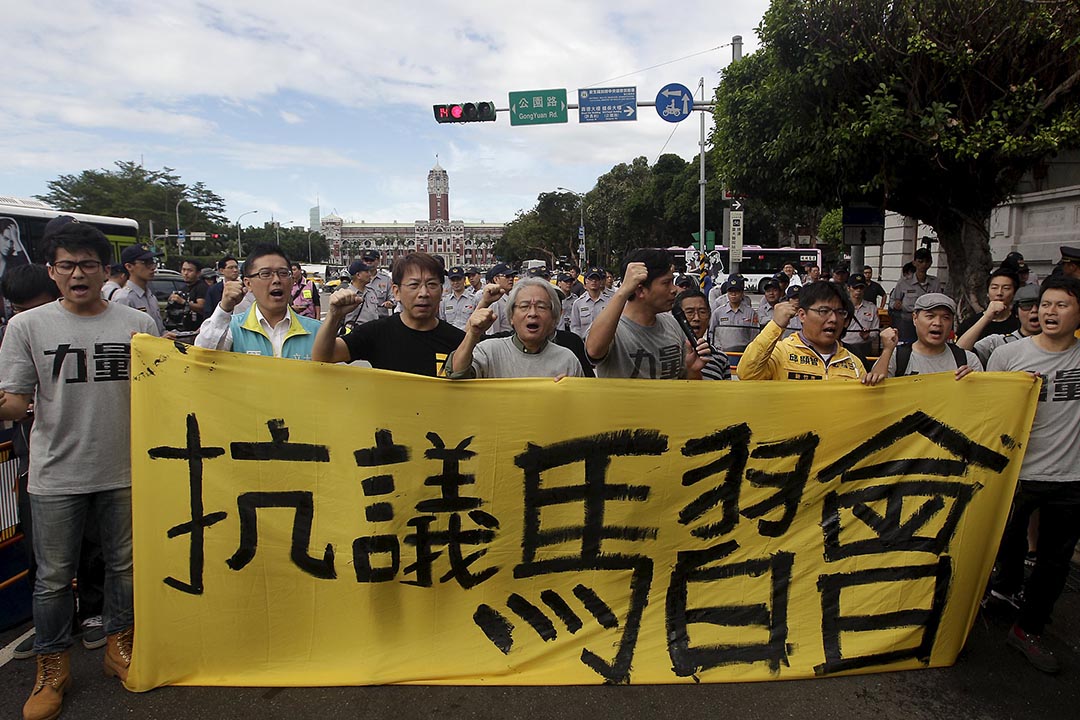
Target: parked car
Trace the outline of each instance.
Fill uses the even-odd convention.
[[[176,271],[162,268],[158,268],[153,279],[149,283],[150,289],[158,300],[159,308],[163,316],[170,295],[174,292],[186,292],[188,287],[181,274]]]

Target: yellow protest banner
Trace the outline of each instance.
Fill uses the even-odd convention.
[[[350,367],[205,351],[139,335],[133,342],[132,438],[136,640],[128,687],[142,691],[161,685],[546,684],[717,682],[798,678],[948,665],[954,661],[971,627],[1005,521],[1037,400],[1037,387],[1026,374],[974,374],[957,383],[950,374],[903,378],[870,389],[854,383],[714,382],[564,380],[448,381]]]

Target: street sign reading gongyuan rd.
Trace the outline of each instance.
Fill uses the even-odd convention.
[[[509,104],[511,125],[522,125],[564,123],[568,122],[566,89],[552,89],[514,92],[509,93]]]

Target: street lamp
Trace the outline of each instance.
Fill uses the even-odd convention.
[[[569,193],[578,197],[580,201],[580,216],[579,239],[579,246],[584,257],[580,259],[583,267],[588,264],[587,254],[585,251],[585,236],[584,213],[584,205],[585,193],[580,193],[561,187],[556,187],[557,190]]]
[[[280,221],[275,223],[276,239],[276,244],[280,245]],[[295,224],[295,221],[289,221],[285,224],[288,226],[291,226]]]
[[[251,214],[257,214],[259,210],[252,210],[244,213],[239,216],[236,222],[237,230],[238,252],[238,256],[242,257],[243,255],[241,241],[241,229],[240,220],[245,216]]]
[[[320,231],[311,231],[307,233],[308,247],[309,264],[313,263],[312,256],[312,252],[311,239],[312,235],[316,234],[320,234]]]

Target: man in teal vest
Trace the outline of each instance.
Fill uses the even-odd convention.
[[[248,256],[243,266],[244,280],[226,281],[223,288],[221,300],[213,314],[203,322],[195,342],[198,347],[276,357],[310,360],[315,335],[320,325],[319,321],[297,315],[290,307],[291,292],[293,281],[289,258],[278,245],[264,243],[256,246]],[[243,298],[248,289],[256,300],[247,312],[233,315],[232,311]]]

